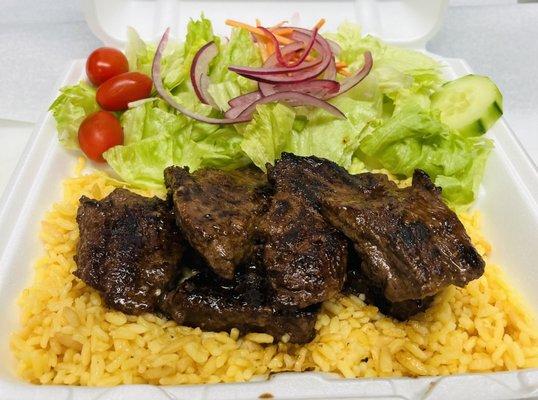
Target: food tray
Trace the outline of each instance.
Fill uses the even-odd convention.
[[[46,385],[42,387],[24,382],[15,375],[15,361],[9,349],[9,335],[18,327],[19,311],[15,303],[21,291],[31,282],[34,261],[43,252],[38,233],[43,214],[61,197],[61,181],[71,175],[79,154],[67,151],[58,144],[54,120],[48,112],[40,120],[8,186],[0,204],[0,302],[5,316],[0,329],[0,400],[15,400],[37,398],[45,400],[84,399],[212,399],[253,399],[269,394],[278,399],[447,399],[501,399],[532,398],[538,396],[538,368],[514,372],[458,375],[443,377],[372,379],[343,379],[335,375],[316,373],[283,373],[274,375],[267,380],[245,383],[156,387],[148,385],[129,385],[110,388],[95,388]],[[538,250],[538,172],[503,119],[486,134],[495,141],[495,148],[489,159],[476,207],[483,214],[483,232],[494,248],[489,261],[501,264],[507,273],[509,283],[522,293],[525,300],[538,316],[538,274],[537,270]],[[303,10],[313,20],[327,12],[328,1],[313,2],[321,11],[303,1],[281,3],[278,14],[289,15],[296,10]],[[217,3],[210,1],[180,2],[180,9],[187,4],[191,6],[190,16],[196,17],[201,10],[207,9],[206,15],[217,21],[227,17],[224,12],[219,15]],[[444,70],[448,79],[471,73],[470,67],[462,60],[438,58],[447,66]],[[78,82],[84,75],[85,60],[75,60],[69,67],[58,87]],[[407,38],[418,49],[435,28],[435,24],[428,24],[419,39],[413,31]],[[251,19],[265,2],[254,1],[254,11],[241,13],[240,19]],[[230,1],[236,9],[245,4],[241,1]],[[341,1],[344,7],[347,3],[357,9],[357,4],[351,1]],[[345,18],[337,14],[338,22],[332,21],[333,26]],[[224,28],[217,25],[217,33],[225,33]]]

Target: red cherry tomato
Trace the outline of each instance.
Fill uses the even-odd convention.
[[[102,155],[105,151],[114,146],[123,144],[123,133],[122,128],[117,118],[112,113],[105,111],[98,111],[86,117],[81,124],[78,131],[78,138],[80,147],[85,154],[92,160],[99,162],[105,162]]]
[[[113,77],[128,71],[128,61],[125,55],[120,51],[116,49],[108,47],[102,47],[93,51],[88,58],[86,64],[86,72],[89,79],[95,86],[98,86],[109,79]]]
[[[116,76],[108,80],[99,86],[96,95],[96,99],[98,103],[103,109],[111,111],[118,111],[127,110],[129,102],[135,101],[149,97],[152,89],[152,80],[146,75],[136,72],[128,72]]]

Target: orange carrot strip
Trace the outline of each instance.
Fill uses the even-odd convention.
[[[343,68],[347,67],[347,63],[346,63],[342,61],[339,61],[335,63],[336,68]]]
[[[317,28],[318,30],[325,24],[326,20],[323,18],[321,19],[315,24],[314,28]]]
[[[351,76],[352,74],[346,69],[342,68],[337,71],[338,73],[347,77]]]
[[[248,31],[265,37],[265,33],[260,29],[238,21],[230,20],[226,20],[225,23],[230,26],[234,27],[241,28],[248,30]],[[279,35],[275,35],[280,43],[287,44],[294,42],[290,39],[284,36]]]
[[[276,34],[284,36],[292,34],[295,31],[291,28],[287,27],[281,27],[279,28],[270,28],[270,31]]]

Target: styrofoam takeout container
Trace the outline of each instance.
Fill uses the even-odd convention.
[[[0,400],[41,399],[45,400],[90,399],[127,399],[154,400],[177,399],[254,399],[265,393],[280,399],[505,399],[538,397],[538,368],[508,373],[468,374],[443,377],[376,379],[343,379],[336,376],[318,373],[283,373],[272,376],[269,380],[246,383],[158,387],[147,385],[134,385],[105,388],[31,385],[15,376],[15,361],[9,350],[9,335],[18,327],[18,309],[14,303],[21,291],[31,282],[34,261],[43,251],[38,236],[39,226],[46,210],[61,197],[61,181],[72,174],[77,154],[65,150],[58,144],[54,120],[50,114],[43,114],[0,204],[0,302],[5,316],[0,328]],[[319,0],[315,1],[241,0],[218,1],[214,0],[82,0],[87,20],[94,33],[108,45],[123,47],[126,25],[134,26],[147,40],[157,39],[168,25],[176,37],[183,37],[189,17],[197,18],[202,11],[214,24],[216,32],[224,35],[229,32],[223,21],[228,18],[251,21],[257,16],[270,23],[286,19],[295,24],[311,25],[321,17],[327,18],[327,29],[333,29],[344,20],[357,21],[368,31],[390,42],[424,51],[425,43],[438,29],[447,0]],[[511,282],[538,314],[538,242],[538,172],[505,122],[501,120],[487,133],[495,142],[495,148],[489,160],[476,206],[484,216],[483,230],[493,246],[491,261],[502,264]],[[462,59],[441,59],[445,64],[447,77],[452,78],[470,73],[470,68]],[[84,75],[84,60],[75,60],[58,86],[77,83]]]

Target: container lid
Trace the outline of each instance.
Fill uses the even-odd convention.
[[[212,21],[216,34],[229,35],[229,29],[224,22],[227,18],[253,23],[257,17],[268,25],[284,20],[294,25],[311,26],[321,17],[327,18],[326,30],[334,30],[340,22],[347,20],[361,25],[364,32],[373,34],[387,42],[415,48],[424,48],[426,43],[436,32],[440,26],[448,0],[316,0],[307,2],[300,0],[231,0],[225,1],[208,0],[82,0],[86,20],[93,33],[107,45],[122,48],[126,40],[126,27],[133,26],[145,40],[157,40],[167,27],[171,28],[172,35],[180,38],[184,37],[189,18],[198,18],[202,13]]]

